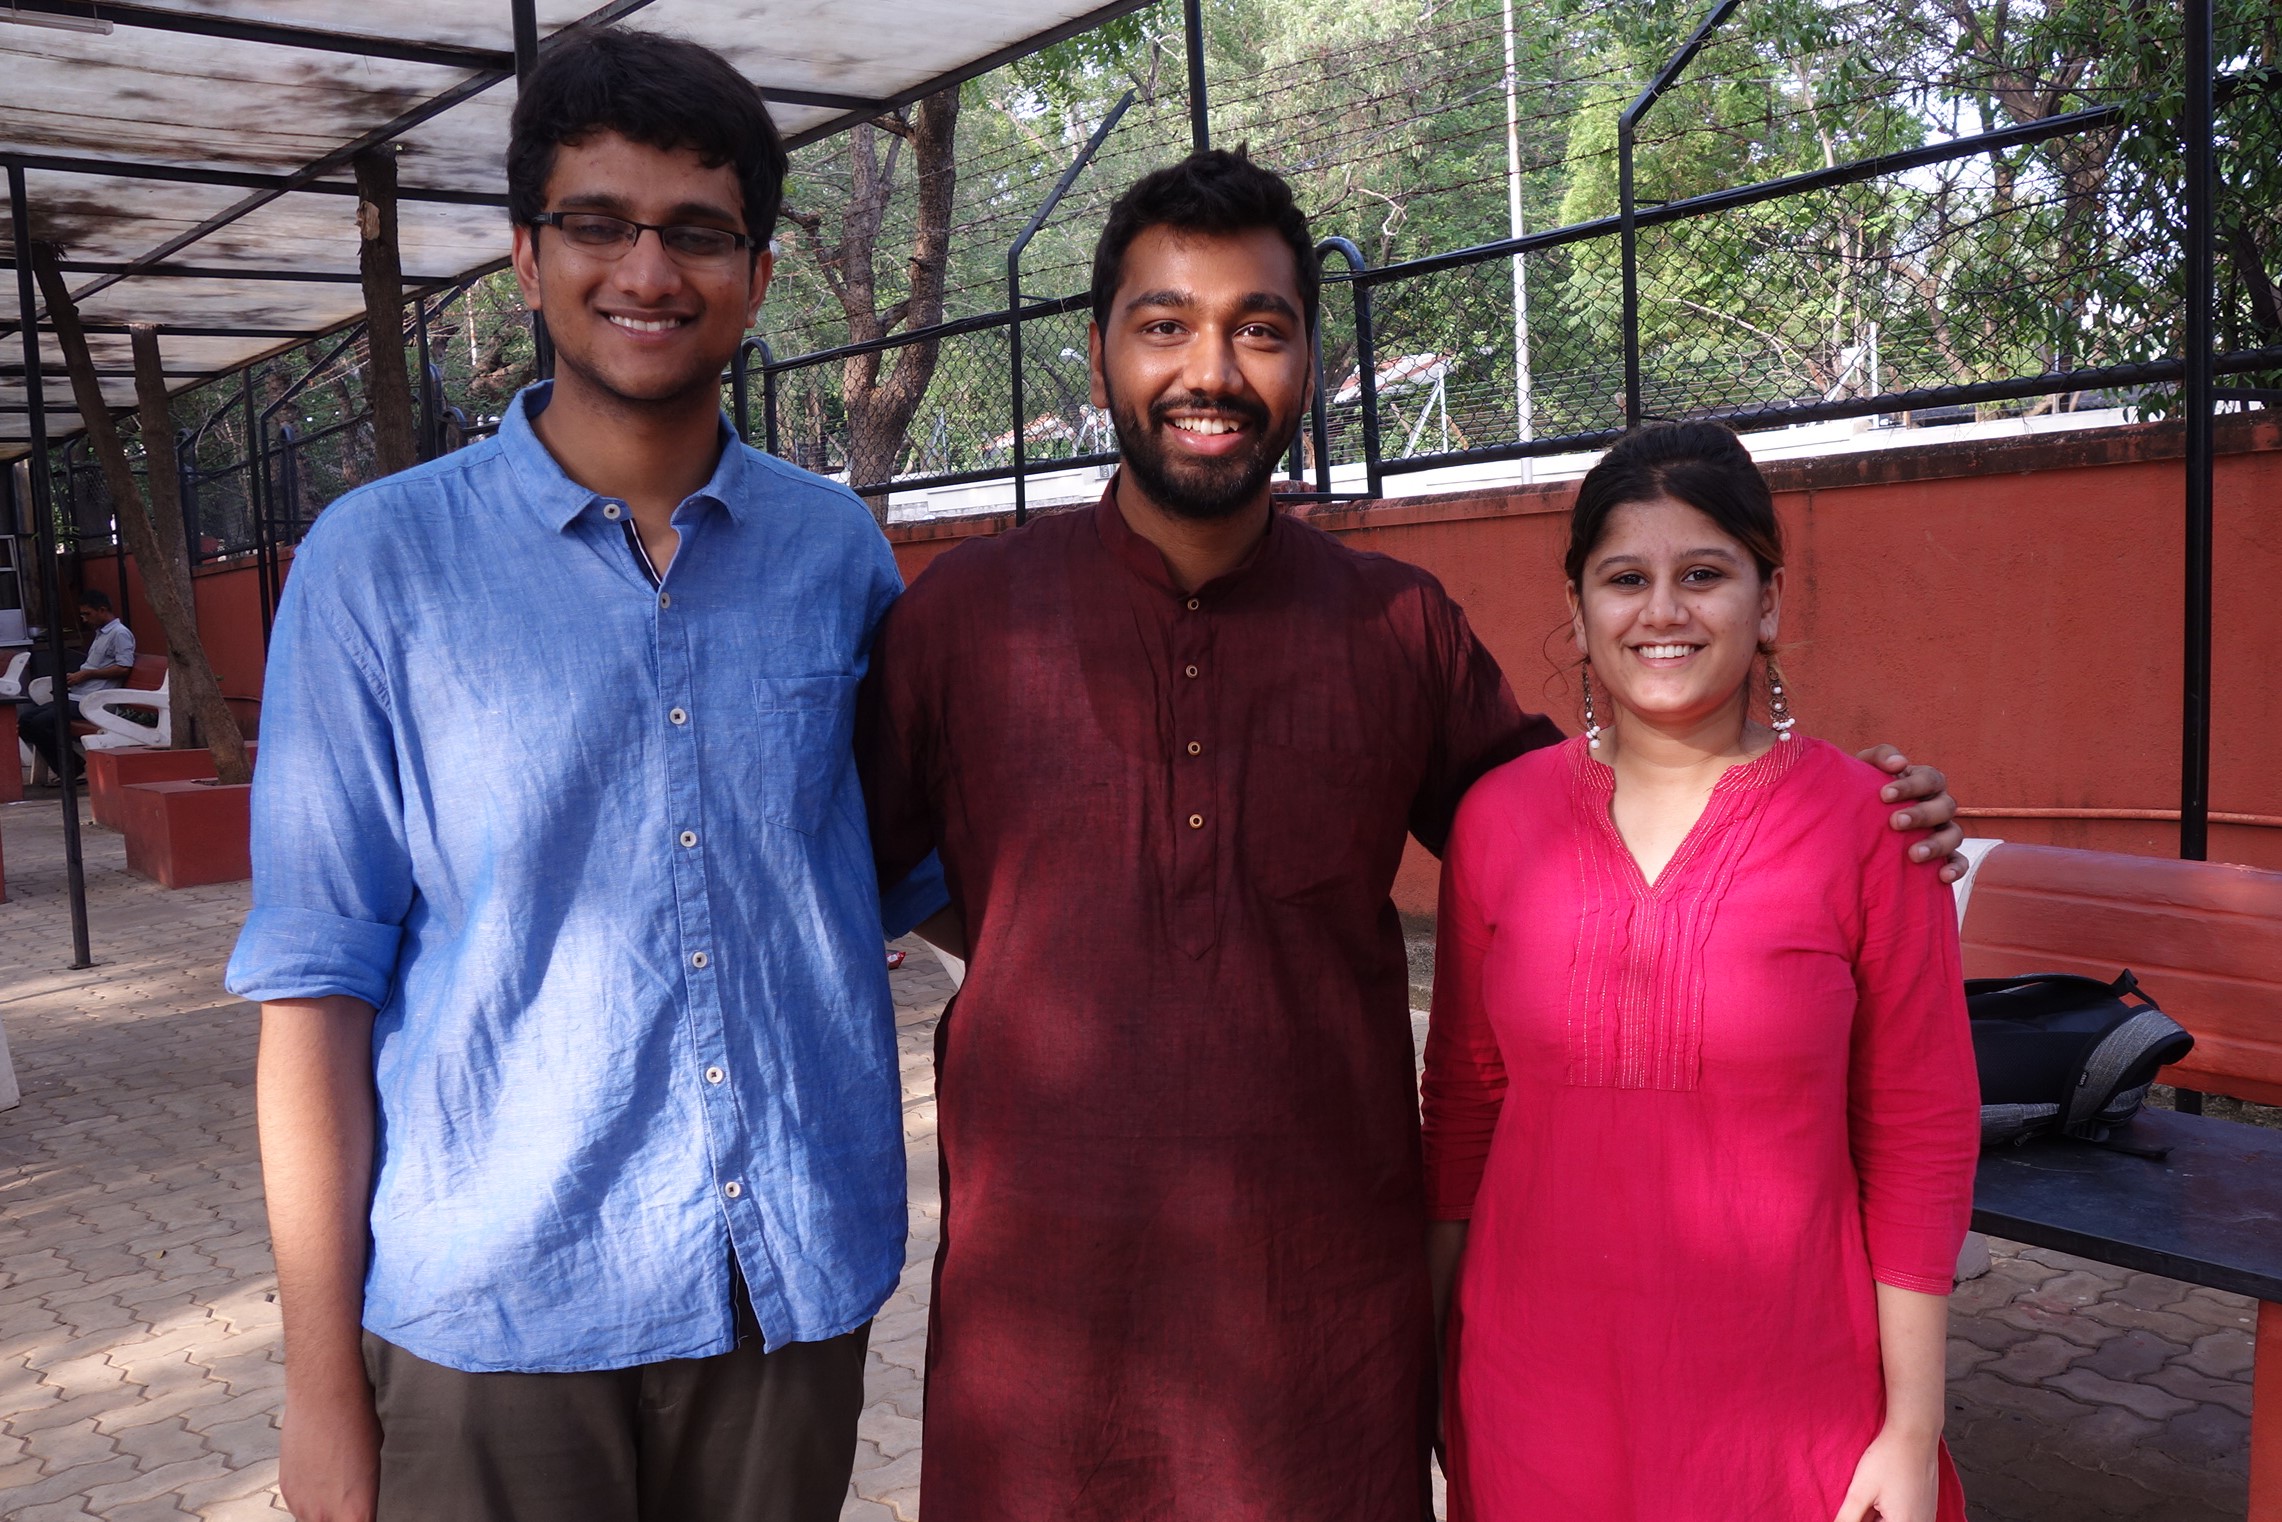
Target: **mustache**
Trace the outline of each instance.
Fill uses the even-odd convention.
[[[1256,400],[1239,397],[1215,397],[1193,392],[1186,399],[1160,399],[1149,408],[1149,419],[1153,426],[1164,427],[1175,412],[1211,415],[1240,421],[1263,430],[1269,421],[1268,409]]]

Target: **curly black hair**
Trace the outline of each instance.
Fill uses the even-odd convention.
[[[1251,162],[1244,145],[1232,150],[1206,149],[1136,180],[1112,205],[1094,253],[1091,298],[1095,322],[1107,330],[1127,251],[1144,230],[1161,226],[1184,232],[1222,235],[1266,228],[1278,234],[1291,249],[1308,332],[1315,332],[1320,301],[1320,273],[1311,232],[1285,179]]]

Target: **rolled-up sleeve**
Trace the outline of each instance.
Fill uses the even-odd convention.
[[[259,761],[252,794],[253,905],[226,972],[226,987],[243,998],[262,1001],[348,995],[378,1007],[388,1000],[414,890],[396,763],[394,727],[378,658],[338,600],[335,556],[313,544],[304,549],[280,608],[266,673]]]

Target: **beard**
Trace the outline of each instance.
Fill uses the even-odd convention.
[[[1260,498],[1278,463],[1290,436],[1278,443],[1267,408],[1247,398],[1212,398],[1199,394],[1162,400],[1150,407],[1146,417],[1107,393],[1123,464],[1149,499],[1173,516],[1199,521],[1215,521],[1233,516]],[[1162,439],[1171,413],[1183,411],[1219,413],[1247,424],[1248,447],[1227,457],[1212,461],[1177,460]]]

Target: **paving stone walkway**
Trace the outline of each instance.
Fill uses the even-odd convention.
[[[125,873],[118,836],[86,832],[96,967],[70,973],[59,825],[51,799],[0,807],[10,902],[0,905],[0,1017],[25,1094],[21,1107],[0,1114],[0,1522],[282,1517],[273,1488],[282,1367],[251,1114],[255,1012],[220,990],[219,975],[247,899],[242,885],[166,893]],[[1958,1292],[1951,1345],[1950,1438],[1979,1522],[2216,1522],[2245,1516],[2252,1306],[2241,1299],[2000,1242],[1991,1272]],[[916,1522],[926,1294],[939,1217],[930,1047],[949,984],[931,955],[913,943],[904,969],[894,975],[910,1158],[912,1234],[904,1279],[874,1326],[858,1463],[844,1517],[854,1522]]]

